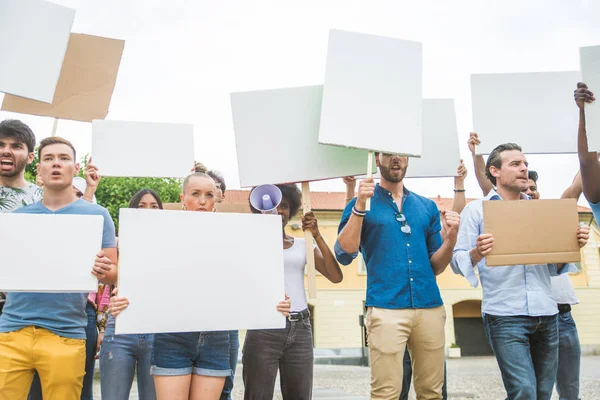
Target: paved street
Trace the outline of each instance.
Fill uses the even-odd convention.
[[[451,359],[447,361],[448,387],[449,399],[456,400],[469,399],[504,400],[505,394],[498,369],[494,357],[468,357],[460,359]],[[314,400],[367,400],[369,395],[369,369],[364,367],[315,365]],[[582,372],[581,377],[582,387],[581,396],[583,400],[600,399],[600,356],[588,356],[582,358]],[[240,367],[237,371],[233,398],[237,400],[243,398],[243,386]],[[137,399],[137,393],[134,382],[131,399]],[[96,388],[96,399],[100,399],[99,385],[97,381]],[[280,393],[276,393],[274,399],[281,399]],[[410,399],[415,399],[413,392]],[[554,399],[558,399],[555,393]]]

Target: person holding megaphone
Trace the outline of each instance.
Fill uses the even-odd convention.
[[[302,194],[296,184],[285,184],[281,185],[263,185],[255,187],[250,193],[250,206],[253,213],[277,213],[282,216],[282,243],[284,251],[284,266],[285,288],[291,299],[291,311],[284,329],[248,330],[243,349],[243,378],[245,389],[244,400],[272,399],[276,377],[279,370],[283,399],[308,400],[312,398],[313,366],[313,342],[310,318],[304,284],[304,274],[306,262],[306,246],[304,238],[297,238],[287,235],[285,228],[291,218],[299,211],[302,201]],[[309,212],[302,216],[302,229],[310,231],[315,240],[314,255],[316,270],[333,283],[340,283],[343,278],[341,269],[329,247],[320,233],[315,215]]]

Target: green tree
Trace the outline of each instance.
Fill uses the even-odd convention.
[[[118,229],[118,223],[119,209],[128,207],[129,202],[131,198],[136,192],[142,189],[151,189],[158,193],[163,203],[178,202],[182,183],[181,179],[159,178],[126,178],[102,177],[95,195],[99,205],[107,208],[115,223],[116,228]],[[36,150],[36,157],[32,163],[26,167],[26,179],[34,183],[37,175],[37,167],[38,159]],[[80,171],[78,175],[83,177],[85,168],[87,164],[89,156],[87,154],[80,163],[81,167]]]

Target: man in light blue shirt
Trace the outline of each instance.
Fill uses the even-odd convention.
[[[518,145],[510,143],[496,147],[489,156],[486,165],[486,176],[498,188],[483,199],[474,201],[467,205],[462,213],[459,234],[451,263],[453,271],[464,276],[475,288],[481,280],[483,291],[482,308],[485,330],[501,371],[504,385],[509,399],[550,399],[558,366],[558,335],[556,302],[552,295],[550,277],[570,271],[575,271],[575,266],[568,264],[526,265],[499,267],[487,267],[485,257],[493,249],[494,239],[490,234],[484,234],[482,201],[530,199],[522,193],[528,189],[528,164]],[[579,230],[579,246],[584,246],[588,238],[587,228]],[[479,278],[474,270],[476,266],[479,272]]]

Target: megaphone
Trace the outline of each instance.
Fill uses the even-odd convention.
[[[282,192],[277,186],[269,184],[256,186],[250,195],[250,202],[252,207],[264,214],[277,214],[277,208],[282,200]]]

